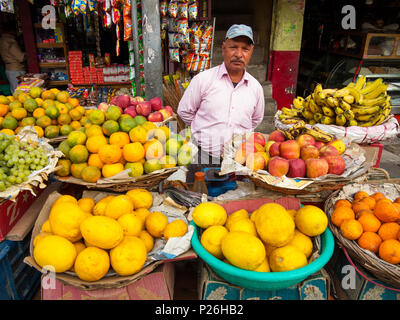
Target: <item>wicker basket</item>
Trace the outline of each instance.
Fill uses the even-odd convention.
[[[348,240],[342,236],[339,228],[332,224],[329,218],[329,228],[337,240],[337,244],[341,247],[345,248],[351,258],[378,279],[396,288],[400,288],[400,265],[393,265],[381,259],[375,254],[367,250],[360,248],[356,241]],[[335,202],[339,199],[345,199],[352,200],[352,195],[346,194],[341,190],[337,190],[331,194],[325,202],[324,210],[330,219]],[[398,189],[398,194],[400,197],[400,185],[388,183],[382,184],[374,184],[367,183],[352,185],[356,191],[365,190],[366,186],[375,192],[381,192],[385,193],[385,188],[392,187]]]
[[[180,168],[178,167],[174,167],[156,171],[130,180],[121,180],[120,182],[117,180],[111,181],[108,183],[92,183],[84,182],[83,180],[72,177],[68,177],[64,178],[63,177],[55,176],[55,179],[61,182],[74,184],[84,186],[89,189],[98,190],[118,192],[126,192],[134,188],[142,188],[146,189],[150,191],[153,190],[158,191],[159,184]]]
[[[48,143],[54,146],[55,145],[57,145],[63,141],[67,139],[68,136],[60,136],[53,138],[49,139]]]

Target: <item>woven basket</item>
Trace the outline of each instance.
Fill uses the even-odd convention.
[[[67,139],[68,136],[60,136],[53,138],[49,139],[48,143],[54,146],[55,145],[57,145],[63,141]]]
[[[88,189],[108,191],[119,192],[126,192],[134,188],[143,188],[150,191],[153,190],[158,191],[159,184],[180,168],[178,167],[171,168],[163,169],[156,172],[150,173],[136,178],[132,178],[132,180],[119,182],[116,180],[109,183],[92,183],[84,182],[83,180],[72,177],[68,177],[64,178],[63,177],[55,176],[55,179],[61,182],[68,183],[85,186]]]
[[[334,203],[339,199],[345,199],[352,200],[351,197],[345,195],[340,189],[331,194],[325,202],[324,209],[329,218],[329,228],[337,240],[338,245],[346,249],[350,257],[378,279],[396,288],[400,288],[400,265],[393,265],[381,259],[375,254],[367,250],[360,248],[356,241],[348,240],[342,236],[339,228],[332,224],[330,218],[333,212]],[[373,184],[365,183],[367,184],[354,185],[357,191],[363,190],[363,186],[371,185],[377,192],[384,192],[384,188],[383,184]],[[386,185],[397,186],[399,191],[398,194],[400,197],[400,185],[394,184],[384,184]]]

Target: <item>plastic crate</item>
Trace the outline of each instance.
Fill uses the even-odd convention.
[[[41,273],[23,262],[24,257],[29,256],[29,248],[31,233],[29,233],[23,241],[12,241],[6,240],[0,243],[0,300],[30,300],[39,288]]]

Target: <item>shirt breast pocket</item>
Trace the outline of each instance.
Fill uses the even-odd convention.
[[[249,130],[252,128],[252,119],[254,111],[256,104],[255,98],[250,94],[247,92],[236,99],[235,98],[236,106],[234,111],[235,115],[235,121],[238,126],[244,129]]]

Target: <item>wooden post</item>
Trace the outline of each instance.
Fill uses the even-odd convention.
[[[39,73],[39,66],[37,56],[35,38],[34,34],[30,8],[27,0],[17,0],[17,5],[19,9],[21,19],[21,23],[23,35],[25,50],[27,60],[28,68],[28,73]]]

